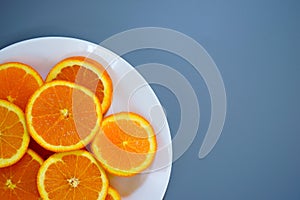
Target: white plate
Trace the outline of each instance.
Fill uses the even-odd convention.
[[[157,135],[158,149],[155,159],[151,166],[143,173],[129,178],[111,177],[111,183],[121,194],[123,200],[158,200],[163,198],[170,178],[172,159],[172,155],[171,138],[168,124],[161,105],[154,92],[138,72],[127,62],[112,52],[98,45],[85,41],[77,39],[60,37],[44,37],[24,41],[8,46],[0,51],[0,63],[12,61],[22,62],[32,66],[45,78],[49,70],[59,61],[66,57],[78,55],[87,56],[105,65],[113,81],[114,87],[114,93],[113,102],[107,114],[116,113],[122,111],[132,111],[140,114],[151,122]]]

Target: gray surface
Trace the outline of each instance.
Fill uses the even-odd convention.
[[[133,65],[154,62],[166,64],[178,70],[189,79],[197,93],[201,110],[201,126],[197,136],[192,145],[184,155],[174,163],[171,179],[165,199],[194,199],[215,200],[224,199],[263,200],[267,199],[278,200],[285,199],[300,200],[300,144],[300,115],[299,75],[300,69],[299,53],[300,49],[300,1],[256,0],[250,1],[230,0],[226,1],[216,0],[187,1],[186,3],[175,3],[171,0],[161,1],[89,1],[89,3],[81,1],[44,1],[24,1],[20,3],[1,1],[0,6],[0,48],[25,39],[41,36],[69,36],[88,40],[97,43],[116,33],[135,27],[152,26],[171,28],[187,34],[202,44],[217,64],[224,80],[228,99],[228,112],[222,136],[213,151],[203,160],[198,160],[198,151],[208,125],[210,114],[210,101],[204,82],[185,61],[169,53],[152,50],[139,51],[130,53],[124,57]],[[154,89],[166,110],[172,133],[176,132],[180,118],[179,104],[172,93],[165,88],[153,85]]]

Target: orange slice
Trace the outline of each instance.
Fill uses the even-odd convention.
[[[152,127],[148,121],[139,115],[132,113],[127,113],[123,112],[109,116],[103,119],[100,133],[97,134],[91,146],[92,150],[96,157],[102,164],[106,170],[113,174],[121,176],[130,176],[140,172],[147,168],[151,163],[155,155],[157,144],[155,134]]]
[[[0,65],[0,98],[11,102],[17,105],[24,111],[29,98],[43,83],[41,76],[31,67],[25,64],[21,63],[14,62],[5,63]]]
[[[46,82],[49,82],[53,80],[63,80],[73,82],[82,86],[86,87],[96,94],[100,101],[103,114],[107,111],[111,104],[112,100],[112,96],[113,90],[112,81],[109,75],[103,66],[99,63],[92,59],[80,56],[70,57],[63,60],[56,64],[49,73],[46,79]]]
[[[21,158],[26,152],[30,139],[30,137],[27,131],[24,113],[19,107],[9,102],[4,100],[0,100],[0,167],[6,167],[15,163],[21,159]]]
[[[22,159],[15,164],[11,166],[0,169],[0,193],[1,199],[10,200],[22,199],[23,200],[40,200],[40,196],[38,190],[36,182],[37,182],[37,177],[38,171],[43,161],[34,151],[28,149],[26,154],[22,158]]]
[[[30,134],[35,141],[45,149],[56,152],[60,152],[74,150],[82,148],[91,141],[94,136],[99,129],[99,125],[102,119],[101,105],[94,93],[82,86],[66,81],[54,81],[45,84],[34,93],[30,99],[26,111],[26,120]]]
[[[119,194],[114,188],[110,186],[108,189],[108,192],[106,197],[105,200],[121,200],[121,198]]]
[[[38,173],[38,189],[41,195],[44,200],[59,200],[66,199],[71,200],[94,199],[101,200],[105,199],[107,192],[109,183],[105,172],[97,161],[88,151],[78,150],[74,151],[52,154],[43,164],[40,169]]]

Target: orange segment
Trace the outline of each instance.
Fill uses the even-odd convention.
[[[14,104],[4,100],[0,100],[0,167],[6,167],[15,163],[25,154],[29,143],[30,139],[29,135],[27,131],[24,114],[22,110]]]
[[[108,189],[108,192],[106,197],[105,200],[121,200],[121,198],[119,194],[114,188],[110,186]]]
[[[17,105],[24,111],[29,98],[43,83],[41,76],[31,67],[25,64],[21,63],[14,62],[5,63],[0,65],[0,98],[11,102]]]
[[[82,150],[78,150],[76,151],[67,152],[61,153],[57,153],[49,157],[44,163],[41,167],[38,174],[38,188],[42,198],[45,200],[51,199],[52,200],[57,200],[68,199],[72,200],[93,199],[104,200],[107,193],[108,187],[108,180],[105,172],[95,159],[89,152]]]
[[[99,63],[92,59],[80,56],[70,57],[63,60],[56,64],[49,73],[46,79],[46,82],[49,82],[53,80],[63,80],[67,81],[74,82],[87,88],[94,92],[99,99],[102,108],[102,112],[105,113],[111,105],[113,88],[112,85],[112,81],[109,75],[103,66]]]
[[[98,130],[102,119],[101,105],[97,97],[90,91],[86,88],[73,83],[65,81],[54,81],[45,84],[35,92],[29,101],[26,111],[26,118],[30,134],[35,141],[44,148],[56,152],[60,152],[79,149],[83,147],[90,142]]]
[[[147,120],[137,114],[124,112],[108,116],[103,119],[100,133],[97,134],[91,146],[92,150],[96,157],[102,164],[106,170],[113,174],[121,176],[130,176],[140,172],[147,168],[151,163],[155,155],[157,144],[155,134],[152,127]]]
[[[0,169],[0,195],[1,199],[10,200],[22,199],[23,200],[40,200],[40,196],[38,191],[36,182],[37,180],[37,174],[40,167],[43,161],[33,150],[28,149],[26,154],[22,158],[22,159],[15,164],[11,166]]]

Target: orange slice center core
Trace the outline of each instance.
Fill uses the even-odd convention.
[[[128,145],[128,141],[123,141],[122,144],[124,148]]]
[[[70,117],[70,115],[69,110],[65,108],[66,109],[61,109],[60,112],[62,116],[66,119]]]
[[[72,178],[71,178],[67,180],[71,187],[76,188],[79,184],[80,182],[78,178],[74,177]]]
[[[11,180],[12,179],[7,179],[6,184],[5,184],[7,188],[13,190],[15,187],[16,189],[16,184],[13,184]]]

